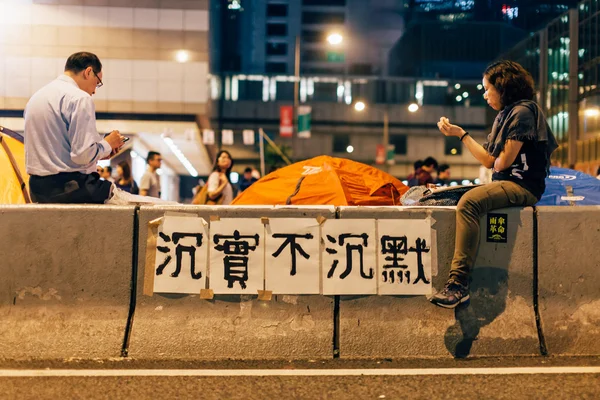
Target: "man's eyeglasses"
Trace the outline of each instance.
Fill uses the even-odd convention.
[[[99,88],[103,86],[103,83],[96,72],[92,71],[95,75],[98,80],[99,83],[96,86],[96,88]]]

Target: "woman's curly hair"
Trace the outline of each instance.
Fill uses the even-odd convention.
[[[506,60],[501,60],[493,63],[487,67],[483,74],[491,85],[499,92],[502,105],[503,108],[521,100],[533,100],[535,95],[533,78],[529,72],[519,64],[515,62]]]

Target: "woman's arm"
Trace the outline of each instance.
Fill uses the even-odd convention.
[[[438,123],[438,127],[445,136],[453,136],[462,138],[462,142],[473,156],[486,168],[493,168],[496,158],[492,156],[476,141],[459,126],[451,124],[447,117],[442,117]]]
[[[523,145],[523,142],[515,140],[507,140],[505,144],[504,148],[498,157],[495,161],[493,166],[495,171],[499,172],[508,169],[515,161]]]
[[[212,200],[214,200],[220,196],[227,185],[229,183],[227,179],[224,175],[217,172],[213,172],[209,177],[207,184],[208,186],[208,197]]]

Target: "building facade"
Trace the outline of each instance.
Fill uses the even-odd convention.
[[[64,72],[65,61],[73,53],[87,51],[95,53],[103,64],[103,86],[97,90],[94,98],[98,122],[98,132],[105,133],[115,129],[131,137],[122,155],[110,162],[116,171],[116,161],[126,160],[132,164],[134,177],[140,178],[146,167],[145,158],[148,151],[153,150],[163,153],[162,181],[165,198],[177,201],[179,177],[185,175],[203,175],[210,172],[212,164],[201,142],[197,120],[207,113],[209,106],[208,82],[209,72],[208,32],[209,26],[208,0],[164,1],[143,1],[127,0],[117,1],[27,0],[0,0],[0,124],[17,131],[23,130],[23,110],[32,94]]]
[[[404,180],[412,171],[414,162],[433,155],[439,162],[451,165],[453,179],[459,183],[464,179],[475,180],[479,175],[479,164],[456,138],[446,138],[439,131],[436,124],[442,115],[469,130],[476,139],[483,143],[488,132],[487,119],[488,107],[482,97],[483,93],[481,81],[371,77],[351,78],[309,75],[301,76],[300,105],[311,107],[311,138],[287,138],[279,136],[280,107],[293,105],[293,76],[234,75],[226,77],[224,105],[220,119],[216,109],[211,115],[212,125],[216,128],[220,122],[223,130],[233,130],[235,144],[222,146],[231,152],[238,168],[245,166],[259,167],[259,151],[258,138],[253,144],[244,144],[242,131],[263,129],[277,145],[290,148],[289,157],[293,160],[302,160],[324,154],[352,159],[368,164],[376,165],[377,147],[384,144],[386,125],[389,137],[388,143],[394,146],[392,165],[378,165],[395,176]],[[357,112],[354,106],[359,101],[365,103],[365,110]],[[410,112],[408,106],[413,103],[419,105],[417,112]],[[215,91],[213,101],[218,100],[219,93]]]
[[[537,86],[539,103],[543,108],[560,145],[553,157],[554,162],[563,166],[573,166],[582,171],[595,174],[600,163],[600,35],[598,28],[600,21],[600,2],[593,0],[584,0],[575,8],[562,15],[512,49],[504,57],[520,62],[533,73]]]
[[[211,0],[211,44],[213,57],[212,70],[227,73],[260,74],[295,74],[296,46],[298,44],[301,73],[337,75],[381,75],[386,73],[388,51],[404,30],[404,13],[407,9],[405,0]],[[341,44],[333,46],[326,39],[332,33],[338,33],[344,38]],[[219,61],[224,55],[226,60]]]

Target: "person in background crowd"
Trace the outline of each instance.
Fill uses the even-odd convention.
[[[438,172],[437,177],[434,183],[439,186],[449,186],[450,182],[450,175],[451,177],[450,166],[447,164],[441,164],[438,168]]]
[[[98,165],[97,164],[96,171],[100,176],[101,178],[103,174],[103,172],[104,170],[102,166]]]
[[[248,167],[244,170],[244,173],[240,179],[239,186],[240,192],[242,192],[252,185],[252,184],[258,180],[258,179],[252,176],[252,172],[253,172],[252,168]]]
[[[416,176],[418,179],[418,186],[422,186],[435,183],[434,182],[432,174],[438,167],[437,160],[432,157],[427,157],[423,162],[423,164],[420,169],[416,171]]]
[[[212,173],[208,176],[207,186],[208,198],[220,205],[229,205],[233,200],[233,188],[230,182],[230,175],[233,165],[233,160],[229,152],[222,149],[217,155],[217,158]]]
[[[132,176],[130,167],[129,162],[123,161],[118,164],[117,169],[118,178],[115,183],[118,188],[132,194],[139,194],[139,189]]]
[[[160,198],[161,192],[160,178],[156,171],[161,167],[162,159],[161,154],[157,152],[153,151],[148,151],[147,161],[148,167],[146,171],[142,177],[139,188],[140,190],[140,195]]]
[[[540,107],[534,101],[533,77],[519,64],[511,61],[498,61],[490,65],[483,74],[484,98],[493,110],[499,111],[487,140],[483,146],[478,143],[460,126],[452,125],[447,117],[442,117],[437,126],[444,135],[458,137],[473,156],[485,167],[494,170],[491,183],[474,188],[463,195],[458,203],[456,211],[456,227],[455,250],[448,280],[443,290],[429,299],[433,304],[446,308],[454,308],[470,299],[469,288],[471,273],[479,246],[480,228],[480,218],[488,212],[499,208],[512,207],[533,206],[538,202],[545,190],[545,179],[549,173],[551,153],[557,148],[557,144]]]
[[[97,55],[87,52],[80,52],[71,55],[66,62],[63,74],[36,92],[30,99],[25,108],[24,117],[25,121],[24,136],[26,163],[26,170],[30,177],[29,183],[32,200],[38,203],[104,203],[112,196],[113,184],[99,178],[97,166],[99,160],[108,159],[123,146],[124,138],[116,129],[104,137],[98,133],[96,125],[95,106],[91,96],[102,86],[102,65]]]
[[[413,171],[407,178],[409,188],[410,187],[417,186],[419,185],[417,175],[417,171],[419,171],[423,164],[423,160],[417,160],[413,165],[414,170]]]
[[[599,166],[596,175],[597,173],[597,179],[599,179],[600,181],[600,168]]]
[[[115,181],[113,177],[112,176],[112,167],[108,166],[106,166],[105,168],[104,166],[101,176],[104,180],[114,183]]]

